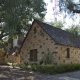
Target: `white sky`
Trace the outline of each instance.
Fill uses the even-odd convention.
[[[53,12],[53,8],[55,8],[55,1],[56,1],[56,5],[58,5],[57,1],[58,2],[58,0],[52,0],[52,3],[50,2],[51,0],[44,0],[47,5],[47,14],[46,13],[45,20],[46,22],[51,22],[52,21],[54,22],[54,18],[57,17],[58,22],[59,20],[61,21],[64,22],[64,19],[63,19],[63,14],[60,14],[60,13],[55,13]],[[72,19],[69,16],[65,20],[67,24],[65,26],[69,26],[69,25],[72,25],[72,23],[74,23],[74,24],[78,24],[80,20],[79,18],[80,17],[80,15],[78,15],[76,17],[78,17],[77,19],[75,19],[75,21],[73,22]],[[56,12],[58,12],[59,11],[59,7],[58,6],[56,7],[57,11]],[[54,15],[54,14],[57,14],[57,15]],[[78,1],[78,0],[75,1]],[[53,14],[54,13],[54,14]],[[75,23],[74,22],[75,22]]]

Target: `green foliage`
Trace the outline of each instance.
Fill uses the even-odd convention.
[[[27,65],[23,63],[24,64],[20,64],[16,65],[23,69],[26,69],[27,70],[29,65]]]
[[[36,66],[35,68],[36,64],[33,64],[24,63],[16,65],[23,69],[28,70],[34,70],[35,72],[36,68]]]
[[[3,32],[8,35],[11,36],[15,36],[21,34],[25,32],[25,30],[28,30],[29,28],[29,26],[31,22],[34,18],[43,19],[44,18],[46,9],[45,8],[45,2],[44,4],[43,0],[0,0],[0,22],[4,22],[4,26],[2,28],[2,32]]]
[[[58,28],[62,28],[63,27],[63,23],[61,21],[58,21],[54,22],[53,26]]]
[[[57,28],[61,28],[60,29],[64,27],[62,22],[60,21],[56,21],[54,22],[50,22],[49,24]]]
[[[77,9],[78,10],[80,6],[77,4],[76,4],[74,0],[59,0],[59,6],[61,11],[64,11],[69,13],[70,12],[74,12],[75,14],[74,10]]]
[[[4,62],[0,62],[0,65],[8,65],[8,64]]]
[[[73,71],[78,70],[80,70],[80,64],[69,64],[57,65],[48,64],[46,65],[40,65],[36,66],[36,70],[34,70],[42,73],[52,74],[59,73],[60,73]]]
[[[45,65],[40,65],[36,66],[36,71],[43,73],[50,74],[54,74],[56,69],[56,66],[49,64]]]
[[[80,64],[62,64],[64,65],[60,65],[56,67],[56,73],[68,72],[76,70],[80,70]]]
[[[7,50],[7,46],[6,48],[7,44],[7,39],[3,39],[5,40],[1,40],[0,43],[0,49],[2,49]]]
[[[33,21],[34,17],[35,18],[42,20],[43,20],[44,16],[45,16],[46,10],[45,6],[46,6],[44,2],[42,1],[44,0],[0,0],[0,47],[2,48],[6,48],[5,45],[6,43],[3,41],[4,37],[9,37],[14,38],[20,35],[20,34],[25,35],[29,29],[30,26],[32,21]]]
[[[47,54],[46,52],[42,57],[40,61],[40,63],[47,64],[51,64],[52,62],[52,54],[49,50]]]
[[[78,25],[74,25],[76,26],[72,26],[69,28],[65,30],[73,34],[72,35],[71,37],[72,39],[73,40],[78,37],[78,29],[80,26]]]
[[[80,70],[80,64],[67,64],[55,65],[51,64],[41,65],[36,64],[38,65],[33,64],[29,65],[24,65],[26,66],[22,65],[23,66],[25,67],[21,67],[27,70],[31,70],[43,73],[50,74],[60,73],[73,71],[78,70]]]

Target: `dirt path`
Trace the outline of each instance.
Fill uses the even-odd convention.
[[[0,66],[0,80],[40,80],[37,74],[31,71],[28,71],[22,70],[18,68],[13,69],[13,68],[6,66]]]
[[[18,68],[19,69],[12,69],[11,67],[5,66],[0,66],[0,80],[80,80],[80,71],[72,72],[62,74],[50,75],[45,75],[37,73],[31,72],[33,71],[28,71],[22,70]]]

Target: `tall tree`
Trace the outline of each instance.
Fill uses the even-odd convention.
[[[0,38],[1,40],[4,36],[11,35],[9,36],[13,35],[13,36],[23,33],[21,32],[26,32],[24,31],[29,29],[29,25],[30,23],[34,18],[43,19],[46,11],[45,6],[45,2],[44,4],[43,0],[0,0],[0,26],[1,24],[0,29]]]
[[[49,24],[57,28],[63,28],[64,26],[62,22],[60,21],[56,21],[54,22],[50,22]]]
[[[58,21],[54,22],[53,26],[58,28],[62,28],[63,27],[63,23],[61,21]]]
[[[76,0],[59,0],[59,4],[60,10],[63,10],[69,12],[76,13],[80,13],[80,0],[76,3]]]
[[[71,27],[65,30],[71,33],[72,33],[72,37],[71,35],[72,39],[75,39],[77,36],[78,38],[78,32],[79,34],[78,30],[80,26],[80,25],[75,25],[73,26],[69,26]]]

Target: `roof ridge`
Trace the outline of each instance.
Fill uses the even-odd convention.
[[[35,20],[38,24],[39,22],[52,27],[53,28],[61,30],[70,34],[72,33],[69,32],[64,30],[51,25],[45,22],[39,21],[41,20],[34,19],[34,22]]]

